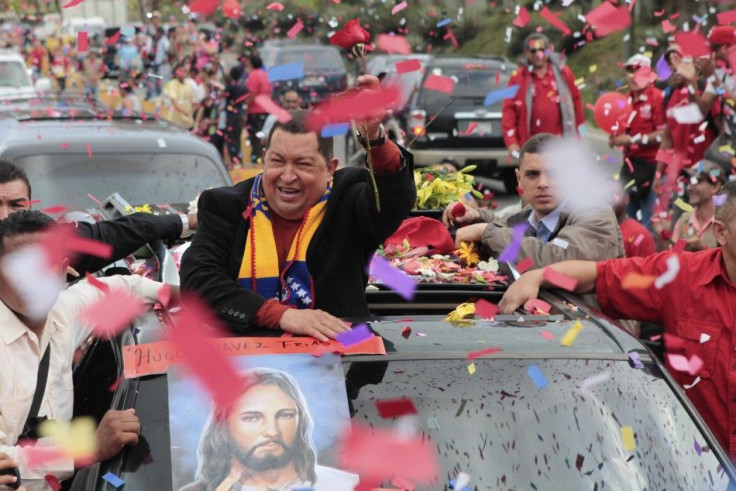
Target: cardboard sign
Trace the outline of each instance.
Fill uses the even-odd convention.
[[[212,339],[218,350],[229,356],[272,354],[293,354],[297,353],[310,354],[316,350],[324,347],[328,347],[345,354],[376,354],[385,355],[386,351],[381,337],[375,336],[351,347],[345,347],[337,341],[332,341],[324,343],[310,337],[268,338],[222,338]],[[182,362],[181,354],[174,349],[168,341],[158,341],[152,343],[130,346],[126,346],[123,351],[124,371],[124,378],[132,378],[159,373],[165,373],[168,367]]]

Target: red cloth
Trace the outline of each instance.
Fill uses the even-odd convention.
[[[381,175],[389,175],[398,171],[401,165],[400,156],[400,151],[397,145],[391,141],[387,141],[385,144],[375,147],[371,147],[371,163],[376,174]]]
[[[656,253],[656,248],[654,240],[648,229],[640,223],[632,218],[629,218],[620,224],[625,250],[626,257],[646,257]]]
[[[530,78],[533,84],[531,116],[530,127],[530,136],[543,132],[558,135],[562,135],[564,131],[562,123],[562,115],[559,102],[559,96],[553,70],[549,69],[544,77],[539,77],[533,71]]]
[[[34,49],[30,53],[30,60],[31,64],[40,70],[42,67],[44,58],[48,56],[46,49],[42,47],[38,47],[40,48]]]
[[[524,66],[514,72],[509,80],[508,86],[519,85],[515,98],[504,99],[502,114],[502,127],[504,140],[507,148],[514,143],[521,146],[534,134],[549,130],[544,126],[537,126],[535,116],[539,108],[531,107],[532,115],[530,123],[531,128],[527,128],[527,115],[530,108],[526,108],[526,98],[527,88],[532,81],[532,75],[528,68]],[[580,91],[575,84],[574,74],[568,66],[563,66],[561,70],[562,77],[566,82],[572,98],[575,112],[575,119],[576,129],[585,122]],[[538,102],[546,105],[551,104],[551,100],[539,100],[546,96],[546,92],[533,97],[533,106]],[[559,131],[555,134],[561,134],[562,126],[559,105],[557,104],[556,111],[559,118]],[[551,77],[554,82],[554,76],[551,68],[549,68],[547,77]],[[557,94],[556,87],[553,94]]]
[[[602,311],[615,318],[631,318],[663,325],[666,333],[679,337],[684,344],[681,348],[667,347],[668,353],[682,354],[689,359],[695,354],[703,360],[703,366],[695,376],[673,370],[667,365],[675,380],[682,385],[694,383],[697,375],[702,379],[686,392],[692,402],[730,457],[736,459],[736,351],[733,347],[733,330],[736,317],[736,284],[729,280],[725,267],[721,247],[693,253],[685,252],[679,254],[680,270],[674,281],[659,289],[654,287],[624,290],[619,286],[628,273],[658,276],[667,270],[666,260],[672,253],[666,252],[642,258],[608,260],[597,264],[596,292]],[[710,340],[700,343],[701,334],[709,334]]]
[[[663,95],[661,91],[652,85],[640,92],[638,97],[634,96],[633,92],[629,92],[629,99],[636,114],[626,131],[627,135],[634,136],[638,134],[643,136],[665,128],[667,123],[665,117]],[[660,143],[655,139],[651,139],[647,145],[642,144],[641,137],[636,144],[626,147],[624,153],[625,157],[633,157],[655,162]]]
[[[425,246],[431,249],[433,254],[448,254],[456,249],[454,242],[447,228],[439,221],[435,219],[420,216],[405,219],[396,231],[384,243],[384,247],[391,245],[401,246],[405,238],[409,243],[410,247],[413,248]]]
[[[703,123],[691,124],[680,124],[672,117],[671,109],[678,106],[684,106],[690,104],[689,95],[687,88],[679,87],[675,87],[671,97],[668,102],[666,110],[666,119],[675,152],[685,156],[680,162],[678,172],[685,167],[689,167],[702,160],[705,152],[716,137],[717,135],[709,123],[703,131],[698,130]],[[711,115],[715,117],[720,115],[720,104],[716,101],[711,110]],[[695,139],[702,135],[705,135],[705,140],[698,143],[694,143]]]
[[[249,94],[254,97],[261,94],[270,95],[272,89],[266,71],[261,68],[250,71],[246,84]],[[262,114],[267,112],[265,108],[264,108],[253,99],[249,100],[247,111],[248,114]]]

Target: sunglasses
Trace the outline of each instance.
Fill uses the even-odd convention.
[[[536,54],[538,52],[546,52],[546,48],[535,48],[527,50],[532,54]]]

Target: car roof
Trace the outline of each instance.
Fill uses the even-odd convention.
[[[188,154],[202,155],[217,163],[221,160],[214,146],[166,122],[149,118],[145,120],[139,117],[123,117],[114,114],[108,119],[39,118],[22,121],[10,118],[0,119],[0,156],[10,159],[39,154],[52,154],[61,152],[76,153],[87,153],[87,143],[91,152],[104,153],[129,153],[134,150],[147,153]]]
[[[515,64],[500,56],[474,57],[446,56],[435,56],[428,61],[427,65],[428,69],[432,67],[462,67],[468,65],[478,65],[493,69],[510,69],[515,68]]]
[[[275,50],[282,51],[311,49],[322,50],[338,50],[335,46],[319,43],[299,43],[288,41],[270,41],[265,43],[261,50],[261,51],[268,50]]]

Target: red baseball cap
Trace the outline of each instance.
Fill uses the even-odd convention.
[[[711,30],[708,36],[708,40],[711,45],[729,45],[736,44],[736,29],[732,26],[723,25],[721,26],[714,26]]]

